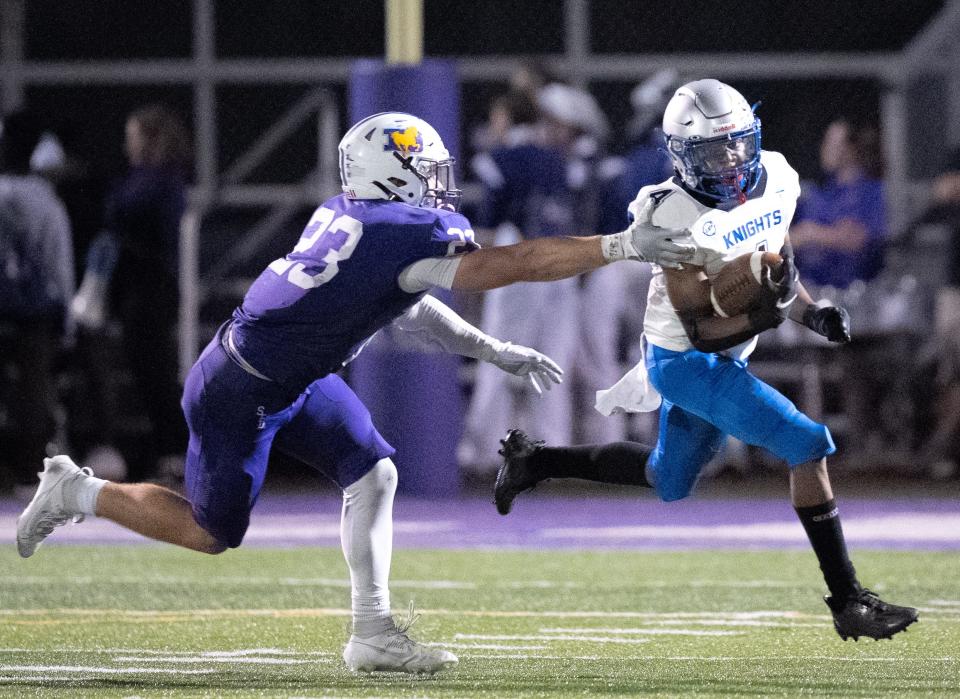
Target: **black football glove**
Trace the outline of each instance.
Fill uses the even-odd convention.
[[[787,309],[797,297],[797,286],[799,282],[799,275],[794,263],[793,248],[788,244],[781,248],[780,253],[783,261],[779,271],[779,279],[775,282],[771,275],[769,268],[764,267],[762,272],[760,302],[760,307],[777,307],[783,309]]]
[[[779,253],[783,261],[780,270],[780,279],[776,284],[776,289],[778,296],[778,306],[787,307],[797,298],[797,287],[799,283],[799,274],[794,262],[794,253],[791,245],[787,243],[780,249]]]
[[[805,326],[825,337],[831,342],[842,343],[850,342],[851,338],[850,327],[850,318],[848,313],[843,307],[835,306],[818,307],[810,306],[805,310],[802,321]]]

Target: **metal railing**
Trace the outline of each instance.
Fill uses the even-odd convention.
[[[336,190],[336,143],[339,136],[339,106],[328,92],[315,88],[279,117],[273,125],[223,172],[218,171],[218,125],[216,87],[234,84],[346,84],[355,58],[225,59],[216,56],[215,0],[194,0],[192,7],[193,54],[190,58],[111,61],[30,61],[24,57],[25,0],[0,0],[0,99],[5,112],[21,103],[26,85],[187,85],[192,86],[196,184],[191,194],[191,209],[184,222],[181,246],[183,297],[181,360],[188,363],[196,353],[198,310],[215,286],[223,282],[233,266],[288,221],[295,207],[319,200]],[[932,136],[910,125],[922,122],[908,96],[910,85],[931,74],[943,80],[949,89],[942,102],[949,133],[936,135],[951,143],[960,142],[960,41],[960,0],[948,0],[937,17],[901,51],[866,53],[766,53],[600,55],[590,51],[590,0],[564,0],[564,53],[537,57],[544,65],[580,85],[606,80],[638,81],[657,70],[671,67],[687,75],[708,73],[722,79],[868,78],[880,81],[885,90],[881,103],[881,120],[887,164],[890,225],[894,230],[910,218],[913,201],[908,157],[912,140]],[[317,114],[318,148],[317,169],[297,184],[245,185],[245,178],[297,127]],[[214,207],[227,204],[270,207],[268,214],[210,269],[201,272],[198,262],[200,232],[205,215]],[[523,56],[473,56],[458,65],[462,82],[499,82],[521,63]]]

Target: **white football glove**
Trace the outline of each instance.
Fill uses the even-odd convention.
[[[604,257],[610,261],[622,259],[643,261],[674,269],[682,269],[682,263],[693,259],[696,249],[689,231],[662,227],[652,224],[652,218],[657,203],[649,196],[636,213],[634,220],[626,230],[619,233],[603,237],[602,244]]]
[[[527,376],[537,394],[541,394],[543,388],[550,389],[553,383],[561,384],[563,371],[551,358],[531,348],[507,342],[498,342],[490,348],[491,352],[485,360],[504,371],[517,376]]]
[[[630,234],[630,241],[640,260],[679,270],[683,263],[693,259],[696,249],[689,231],[660,227],[653,224],[652,219],[656,204],[652,197],[648,197],[637,213],[633,222],[626,231]]]

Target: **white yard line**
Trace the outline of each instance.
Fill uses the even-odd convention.
[[[641,619],[678,619],[687,620],[714,619],[734,621],[776,619],[830,620],[827,614],[809,614],[791,610],[721,611],[662,612],[613,611],[549,610],[542,611],[520,610],[460,610],[437,608],[418,610],[425,615],[495,618]],[[189,617],[214,619],[223,618],[266,617],[292,618],[337,617],[351,616],[351,609],[341,608],[233,609],[200,609],[142,610],[91,608],[51,608],[47,609],[0,609],[0,616],[49,617],[88,617],[141,620]]]
[[[273,665],[291,665],[314,664],[318,662],[329,662],[331,659],[304,659],[282,658],[252,657],[218,657],[196,656],[192,657],[186,656],[158,656],[146,657],[134,655],[128,656],[118,656],[111,658],[115,662],[142,662],[180,664],[250,664]]]
[[[432,642],[421,644],[432,647],[465,649],[503,650],[542,650],[547,648],[547,646],[541,645],[510,645],[488,644],[446,643]]]
[[[334,656],[338,653],[323,651],[295,651],[279,649],[244,649],[224,651],[186,651],[131,648],[102,648],[92,649],[80,647],[59,647],[53,652],[80,652],[88,654],[109,655],[120,654],[124,655],[149,656],[166,655],[171,656],[194,656],[199,655],[207,659],[214,658],[246,657],[267,655],[309,657]],[[33,653],[42,652],[35,648],[0,648],[0,653]]]
[[[315,587],[328,587],[349,589],[351,584],[349,578],[306,578],[254,576],[233,577],[219,576],[190,577],[186,576],[109,576],[110,585],[174,585],[178,586],[201,583],[210,585]],[[637,588],[674,588],[678,587],[707,588],[792,588],[800,586],[797,582],[780,580],[760,579],[756,580],[690,580],[680,583],[669,581],[632,581],[631,586]],[[390,585],[395,588],[426,589],[453,589],[474,590],[481,586],[477,583],[468,581],[446,580],[393,580]],[[502,589],[581,589],[585,586],[579,582],[565,581],[534,580],[530,581],[500,581],[482,586]],[[50,584],[50,576],[0,576],[0,584],[20,586]],[[93,576],[78,576],[70,579],[71,585],[103,585],[108,578]]]
[[[575,660],[608,661],[619,663],[631,661],[670,661],[699,662],[703,661],[714,662],[731,662],[742,661],[746,662],[767,661],[773,659],[807,661],[823,661],[879,663],[892,663],[901,662],[905,659],[901,657],[847,657],[816,655],[741,656],[670,656],[648,655],[622,657],[600,656],[583,656],[561,655],[551,656],[539,654],[469,654],[470,659],[482,658],[487,659],[511,659],[552,660],[566,661]],[[926,658],[926,660],[949,662],[953,662],[957,659],[951,657]]]
[[[744,635],[740,631],[712,631],[687,629],[641,628],[541,628],[538,633],[547,634],[577,634],[596,633],[630,635],[675,635],[698,636],[729,636]]]
[[[455,640],[504,640],[552,642],[559,641],[572,641],[598,643],[627,644],[636,644],[649,643],[651,639],[633,638],[619,638],[603,636],[557,635],[543,635],[479,634],[464,634],[458,633],[453,635]]]
[[[159,674],[211,674],[218,671],[212,669],[198,669],[194,670],[157,668],[151,667],[129,667],[119,668],[61,665],[0,665],[0,672],[18,671],[51,672],[97,674],[138,674],[142,673]]]
[[[776,521],[745,523],[734,525],[647,525],[592,527],[552,527],[539,530],[538,535],[546,539],[578,539],[593,540],[600,539],[633,540],[700,540],[715,545],[726,542],[746,543],[767,542],[806,542],[806,535],[796,521]],[[844,532],[848,541],[958,543],[960,528],[960,514],[893,513],[879,517],[848,518],[844,520]]]

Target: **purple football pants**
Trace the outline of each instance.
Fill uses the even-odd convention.
[[[185,473],[186,496],[192,504],[194,519],[217,540],[228,547],[239,547],[249,524],[249,515],[263,485],[271,446],[313,467],[344,488],[365,475],[378,461],[396,453],[373,426],[368,410],[341,378],[332,374],[313,382],[293,400],[277,384],[255,377],[236,364],[221,347],[219,332],[201,355],[187,376],[182,403],[190,433]]]

